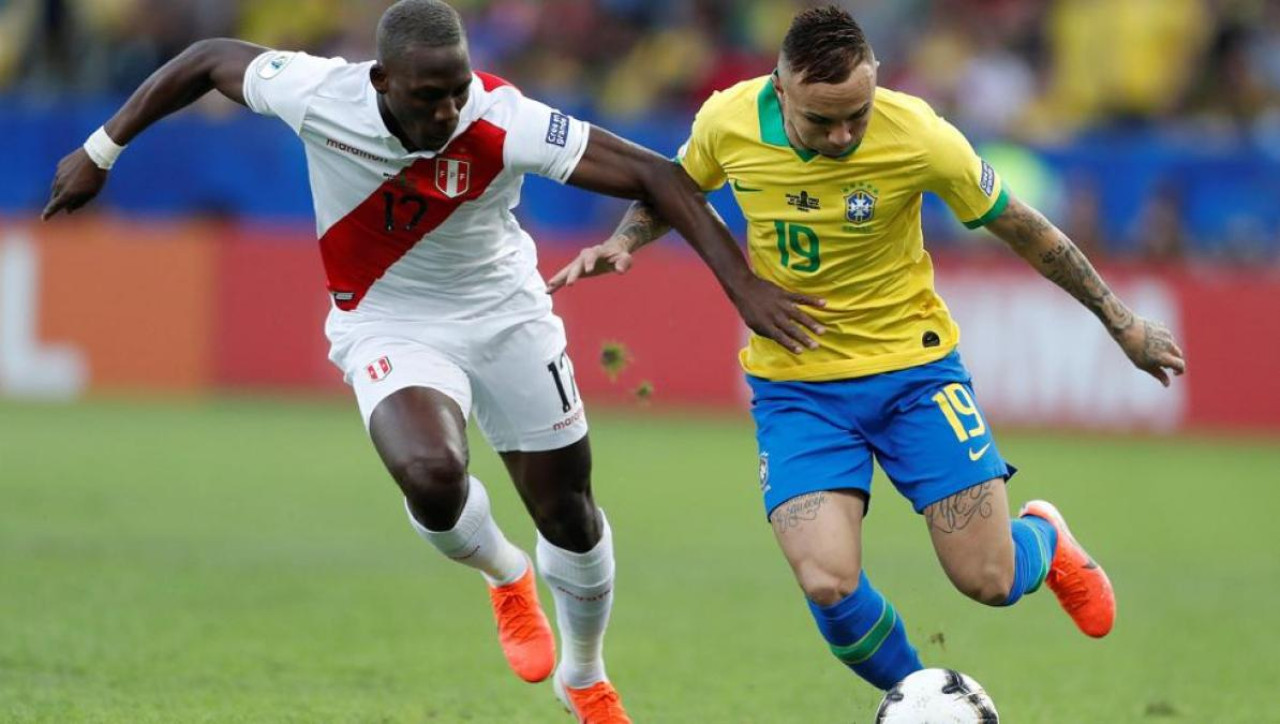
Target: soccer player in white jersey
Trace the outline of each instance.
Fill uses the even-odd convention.
[[[740,253],[683,170],[659,156],[529,99],[498,77],[473,71],[458,13],[439,0],[402,0],[386,11],[377,28],[377,62],[356,63],[277,51],[228,39],[200,41],[152,75],[105,125],[59,164],[44,218],[72,212],[96,196],[124,145],[157,121],[212,90],[289,125],[305,144],[322,255],[333,306],[326,325],[333,360],[353,388],[374,445],[402,492],[412,528],[445,555],[480,571],[489,584],[501,645],[514,672],[532,683],[554,675],[555,693],[580,721],[601,724],[630,721],[605,671],[601,647],[611,605],[614,565],[609,525],[592,498],[587,423],[574,379],[561,320],[553,314],[531,240],[512,215],[525,172],[605,193],[646,200],[711,258]],[[531,562],[494,524],[485,487],[468,473],[466,418],[473,407],[481,430],[500,454],[538,530],[537,565],[553,593],[561,639],[561,660],[557,668],[553,635],[538,602]],[[772,339],[792,339],[811,321],[796,305],[814,302],[749,274],[721,279],[749,327]]]

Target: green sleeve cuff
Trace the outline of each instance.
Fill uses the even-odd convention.
[[[976,229],[985,226],[1000,216],[1008,205],[1009,199],[1007,190],[1002,187],[999,195],[995,203],[983,216],[971,221],[963,222],[965,227],[969,229]]]

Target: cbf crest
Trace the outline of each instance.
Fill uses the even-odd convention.
[[[855,227],[861,227],[874,220],[879,193],[877,188],[866,182],[860,182],[843,188],[845,195],[845,210],[846,220]]]
[[[435,187],[448,198],[454,198],[464,194],[469,190],[471,173],[469,161],[441,157],[436,159]]]
[[[767,452],[761,452],[759,455],[759,479],[761,492],[767,492],[770,490],[769,481],[769,456]]]

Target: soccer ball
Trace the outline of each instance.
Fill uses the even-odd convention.
[[[944,669],[925,669],[909,675],[886,693],[877,711],[875,719],[876,724],[998,724],[999,718],[995,705],[980,684],[968,676],[954,670]]]

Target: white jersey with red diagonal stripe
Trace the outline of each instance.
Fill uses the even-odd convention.
[[[246,104],[257,113],[282,118],[305,143],[321,252],[333,305],[327,329],[331,338],[361,321],[465,320],[495,314],[533,319],[550,310],[537,269],[533,242],[514,217],[524,173],[534,173],[564,183],[587,148],[588,125],[528,98],[500,78],[476,72],[454,136],[441,150],[410,153],[388,129],[379,112],[369,73],[372,62],[355,64],[296,53],[270,51],[257,58],[247,70],[243,85]]]

